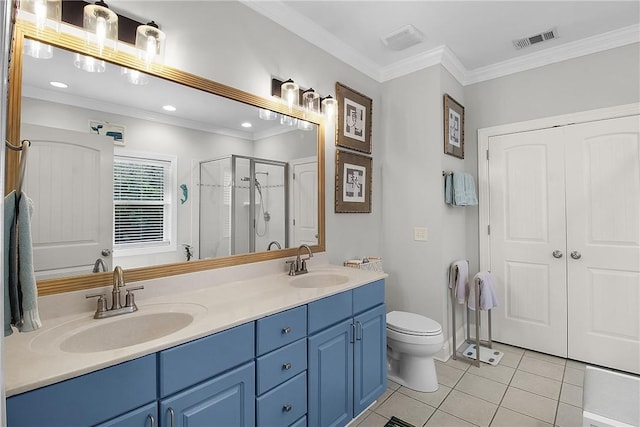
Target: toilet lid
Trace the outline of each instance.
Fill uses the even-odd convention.
[[[438,322],[423,316],[417,314],[399,311],[394,311],[386,314],[387,328],[400,333],[415,335],[420,335],[424,336],[431,335],[436,335],[442,332],[441,326]]]

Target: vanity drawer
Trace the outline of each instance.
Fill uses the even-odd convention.
[[[353,312],[353,302],[352,291],[347,291],[318,300],[308,304],[308,333],[309,335],[339,322],[352,316]]]
[[[257,393],[262,394],[277,385],[284,382],[307,369],[307,346],[306,339],[303,338],[293,343],[267,354],[262,356],[257,359]]]
[[[256,323],[256,348],[258,356],[293,342],[306,336],[307,332],[307,309],[305,305],[294,309],[289,310],[260,319]]]
[[[306,372],[304,372],[270,391],[262,396],[257,398],[257,427],[288,426],[307,413],[307,389]]]
[[[353,289],[353,314],[357,314],[383,303],[384,303],[384,280],[378,280],[378,281]]]
[[[94,425],[147,404],[156,400],[156,355],[150,355],[140,358],[21,394],[6,399],[7,426],[71,426]]]
[[[249,323],[225,331],[159,352],[160,392],[160,397],[164,397],[253,359],[254,355],[254,323]]]

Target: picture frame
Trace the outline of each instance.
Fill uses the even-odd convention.
[[[445,93],[443,102],[444,122],[444,153],[460,158],[464,160],[464,107],[449,95]]]
[[[97,120],[89,120],[89,132],[93,134],[103,135],[109,137],[113,139],[114,145],[122,146],[126,146],[125,137],[125,126]]]
[[[338,82],[336,84],[336,98],[338,105],[336,115],[337,115],[336,128],[336,145],[353,150],[370,154],[372,153],[372,144],[371,140],[372,130],[372,99],[361,93]]]
[[[372,158],[370,157],[346,151],[336,149],[336,162],[335,209],[335,213],[371,213],[372,178]]]

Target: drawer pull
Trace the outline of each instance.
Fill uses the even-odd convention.
[[[283,412],[290,412],[293,408],[291,404],[287,404],[283,405]]]
[[[288,363],[283,364],[282,368],[283,370],[287,370],[291,369],[292,366],[291,363],[287,362]]]
[[[174,408],[169,407],[168,410],[170,417],[170,427],[175,427],[175,413],[173,409]]]
[[[284,334],[288,334],[291,333],[292,329],[291,327],[286,327],[282,329],[282,333]]]
[[[155,427],[155,418],[152,416],[154,415],[148,414],[147,418],[150,422],[150,427]]]

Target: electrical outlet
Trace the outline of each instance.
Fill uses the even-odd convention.
[[[427,228],[425,227],[414,227],[414,240],[417,241],[427,241]]]

